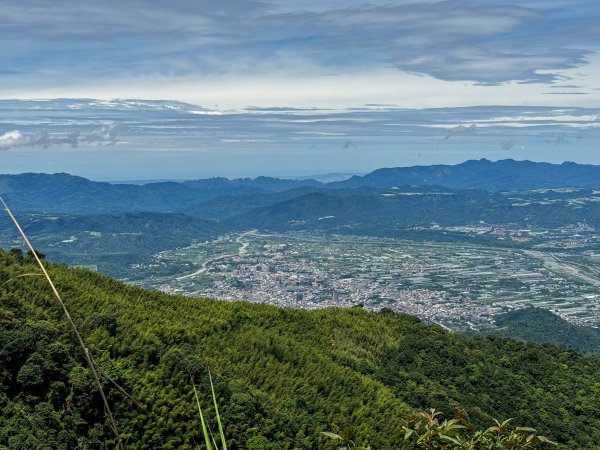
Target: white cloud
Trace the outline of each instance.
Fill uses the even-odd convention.
[[[7,132],[0,136],[0,150],[6,150],[17,147],[22,146],[27,146],[31,142],[35,140],[31,137],[25,136],[18,130],[12,130],[14,131]]]
[[[82,138],[80,142],[89,143],[95,143],[101,145],[114,145],[117,141],[118,132],[119,134],[123,127],[120,123],[112,122],[94,130],[87,135]]]
[[[62,136],[56,136],[50,137],[46,131],[39,131],[31,133],[23,133],[18,130],[13,130],[0,135],[0,151],[21,147],[41,147],[46,148],[52,145],[69,145],[75,147],[78,143],[78,133],[72,133]]]
[[[122,126],[114,122],[102,126],[93,130],[87,135],[81,136],[79,132],[71,132],[64,134],[54,135],[50,135],[45,131],[37,131],[28,133],[24,133],[19,130],[13,130],[0,135],[0,151],[4,151],[16,148],[25,147],[30,147],[47,148],[54,145],[65,145],[73,147],[78,147],[81,143],[104,145],[112,145],[116,143],[118,134]]]

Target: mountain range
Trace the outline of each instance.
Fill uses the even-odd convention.
[[[578,164],[571,162],[565,162],[561,164],[552,164],[543,162],[517,161],[511,159],[501,160],[495,162],[485,159],[467,161],[457,165],[440,165],[386,168],[380,169],[363,176],[355,176],[345,181],[328,184],[332,187],[341,187],[345,188],[366,186],[383,188],[404,185],[435,185],[458,189],[478,189],[492,191],[529,190],[538,189],[550,189],[564,187],[580,187],[595,188],[600,186],[600,166]]]
[[[418,166],[402,168],[388,168],[380,169],[363,176],[354,176],[348,180],[325,183],[312,179],[294,180],[265,177],[235,179],[215,178],[177,182],[162,182],[139,185],[97,182],[66,174],[40,174],[0,175],[0,192],[15,211],[74,214],[145,211],[156,212],[185,212],[197,209],[203,203],[219,197],[232,197],[279,193],[297,189],[311,189],[325,191],[364,188],[384,189],[408,185],[419,186],[437,186],[462,190],[467,189],[484,190],[490,192],[574,187],[579,188],[600,188],[600,166],[584,165],[568,162],[561,164],[554,164],[526,161],[503,160],[494,162],[485,159],[468,161],[457,165]]]
[[[600,167],[566,163],[558,165],[510,160],[497,161],[479,160],[452,166],[439,166],[381,169],[361,177],[327,183],[314,180],[290,180],[265,177],[236,179],[216,178],[178,182],[173,181],[142,184],[114,184],[94,181],[66,174],[40,174],[0,175],[0,194],[19,217],[27,233],[33,237],[40,250],[56,260],[95,267],[104,272],[126,280],[136,279],[134,265],[147,262],[156,252],[189,245],[229,232],[239,232],[255,229],[271,231],[307,231],[427,239],[460,240],[466,238],[460,233],[431,233],[431,227],[481,226],[506,225],[514,228],[535,226],[558,228],[581,222],[600,228],[600,192]],[[0,245],[7,248],[21,243],[7,216],[0,216]],[[496,241],[495,245],[510,245],[512,241]],[[485,244],[490,239],[486,236],[476,237]],[[524,187],[535,190],[517,191]]]

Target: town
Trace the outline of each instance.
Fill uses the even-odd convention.
[[[598,235],[584,223],[557,230],[509,230],[498,227],[463,227],[451,230],[432,225],[433,230],[478,235],[484,233],[500,240],[509,240],[515,244],[537,242],[528,248],[428,241],[418,242],[401,239],[303,233],[260,233],[256,231],[222,236],[215,240],[156,254],[153,268],[168,267],[189,268],[189,272],[161,277],[157,271],[142,284],[165,292],[230,300],[240,300],[304,309],[359,306],[372,310],[386,308],[411,314],[454,330],[480,330],[493,325],[495,315],[530,305],[548,309],[575,324],[597,326],[600,320],[600,298],[596,292],[600,282],[600,255],[588,249],[597,245]],[[576,254],[559,252],[560,248],[581,249]]]

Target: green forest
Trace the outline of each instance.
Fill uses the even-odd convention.
[[[228,449],[293,449],[336,448],[337,443],[321,432],[343,433],[351,427],[354,444],[375,449],[403,448],[405,419],[416,411],[434,408],[450,419],[458,410],[473,425],[484,429],[498,420],[514,418],[514,424],[534,428],[564,449],[597,449],[600,441],[600,359],[555,346],[526,343],[497,336],[465,337],[447,332],[439,326],[422,324],[417,318],[388,310],[372,313],[359,308],[305,311],[245,303],[166,295],[133,287],[87,270],[45,262],[91,352],[103,370],[102,381],[127,449],[181,449],[204,448],[192,383],[193,379],[212,429],[216,429],[208,373],[212,374]],[[0,254],[0,445],[12,450],[47,449],[115,449],[113,434],[105,420],[100,399],[80,348],[32,257],[14,250]],[[135,400],[128,398],[110,380],[125,388]]]

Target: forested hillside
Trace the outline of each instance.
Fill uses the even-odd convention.
[[[497,328],[493,333],[500,335],[531,342],[550,343],[575,349],[585,354],[600,354],[600,329],[591,327],[583,327],[572,324],[549,311],[539,308],[526,308],[505,313],[496,319]]]
[[[471,339],[448,333],[438,326],[424,325],[415,317],[384,311],[372,314],[359,308],[310,311],[283,309],[260,305],[171,296],[132,287],[89,271],[48,263],[49,268],[91,350],[108,375],[129,390],[144,407],[137,407],[105,380],[106,389],[128,449],[195,449],[202,439],[190,379],[196,380],[210,418],[208,370],[212,372],[230,448],[271,449],[318,448],[330,445],[318,431],[338,431],[353,424],[356,443],[376,449],[398,448],[401,421],[412,409],[434,407],[450,414],[461,408],[477,426],[489,426],[493,417],[504,419],[512,416],[519,425],[532,426],[567,449],[595,449],[600,441],[600,360],[548,345],[527,344],[498,337]],[[14,450],[41,448],[110,448],[111,429],[105,426],[99,398],[82,358],[44,280],[38,276],[33,260],[17,251],[0,253],[0,444]]]
[[[51,216],[38,214],[19,215],[26,234],[34,239],[39,249],[52,256],[52,260],[91,267],[103,273],[128,281],[135,280],[146,275],[134,269],[136,265],[150,261],[153,255],[170,248],[187,246],[197,242],[213,239],[228,230],[223,224],[194,218],[181,214],[167,214],[134,212],[107,214]],[[5,214],[0,219],[0,240],[4,242],[20,243],[18,232]],[[170,269],[175,273],[182,268],[174,266]]]

